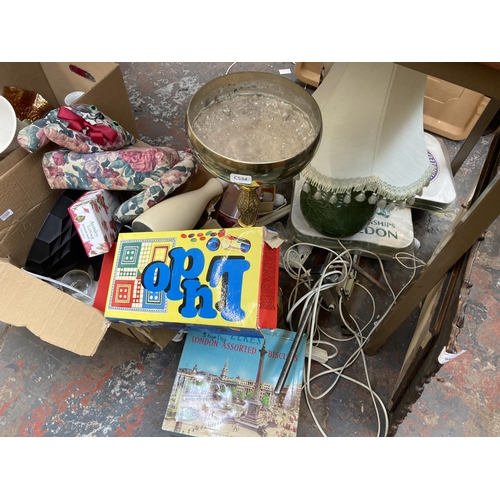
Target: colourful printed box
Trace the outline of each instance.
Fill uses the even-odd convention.
[[[85,248],[86,253],[90,257],[96,256],[108,252],[113,244],[116,240],[118,232],[118,227],[112,217],[117,210],[120,204],[118,199],[114,193],[101,189],[94,191],[89,191],[84,194],[73,204],[67,209]]]
[[[197,325],[203,325],[221,331],[229,330],[242,332],[248,335],[260,336],[259,328],[277,328],[279,257],[279,248],[272,248],[266,242],[267,228],[258,227],[148,233],[123,233],[119,235],[110,280],[105,309],[105,318],[117,322],[126,322],[139,326],[163,326],[182,329]]]

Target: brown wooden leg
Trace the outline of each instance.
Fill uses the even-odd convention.
[[[497,112],[500,108],[500,100],[496,99],[490,99],[490,101],[482,113],[477,122],[453,159],[451,163],[451,169],[454,176],[456,174],[482,135]]]
[[[432,289],[465,252],[470,249],[475,242],[500,214],[500,174],[497,174],[492,181],[453,230],[446,236],[440,245],[440,251],[432,256],[425,269],[415,281],[402,295],[398,302],[372,334],[364,349],[366,354],[373,355],[383,345],[396,329],[414,310]]]

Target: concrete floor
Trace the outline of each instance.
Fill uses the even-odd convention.
[[[472,271],[471,280],[473,284],[466,312],[466,320],[459,339],[459,350],[466,350],[461,356],[444,365],[435,377],[426,385],[423,393],[397,431],[396,437],[443,436],[459,437],[464,436],[500,436],[500,319],[499,315],[500,269],[500,257],[498,245],[500,230],[500,221],[496,220],[489,228]]]
[[[142,344],[110,329],[93,357],[81,357],[45,343],[26,330],[0,323],[0,436],[134,436],[167,437],[161,426],[183,343],[171,343],[163,349]],[[500,436],[500,376],[498,371],[500,351],[498,304],[500,288],[500,250],[498,245],[499,223],[497,219],[486,235],[473,269],[471,294],[464,327],[458,345],[467,352],[444,366],[425,388],[422,395],[398,430],[395,437],[442,436]],[[142,140],[152,145],[165,145],[184,150],[188,145],[184,129],[185,112],[190,96],[205,83],[229,70],[231,63],[120,63]],[[341,383],[329,397],[318,403],[315,409],[328,435],[334,437],[373,436],[376,432],[376,417],[367,393],[347,383]],[[411,315],[401,331],[367,361],[373,386],[384,402],[388,402],[417,319]],[[462,194],[484,160],[491,137],[486,135],[475,148],[457,177],[458,189]],[[429,256],[441,232],[440,222],[449,223],[449,215],[436,217],[437,225],[430,225],[427,216],[418,215],[416,225],[423,226],[430,245],[421,249],[421,257]],[[277,73],[283,68],[292,71],[286,77],[295,80],[292,63],[237,63],[231,71],[259,70]],[[306,403],[302,403],[297,435],[303,437],[320,436]],[[452,156],[458,149],[458,143],[445,141]],[[353,375],[361,375],[361,367],[353,367]]]

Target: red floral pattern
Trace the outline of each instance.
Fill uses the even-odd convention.
[[[156,147],[154,148],[132,148],[113,151],[84,154],[66,150],[58,150],[43,154],[42,167],[50,187],[54,189],[72,189],[90,191],[99,190],[142,191],[122,204],[115,216],[116,222],[129,223],[136,217],[166,197],[196,172],[196,163],[191,153],[181,153],[169,147]]]
[[[136,138],[117,123],[102,113],[95,106],[79,103],[52,110],[43,117],[24,128],[19,132],[17,139],[20,146],[29,152],[34,152],[51,141],[61,147],[84,154],[93,152],[118,150],[136,143]],[[112,142],[106,141],[102,144],[96,144],[86,129],[95,125],[108,127],[116,133],[116,137]],[[80,117],[86,122],[87,126],[80,130],[74,130],[69,122],[58,117],[59,110],[66,108]]]

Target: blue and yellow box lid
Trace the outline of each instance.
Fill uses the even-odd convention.
[[[216,326],[237,329],[276,328],[279,261],[279,248],[273,249],[265,241],[265,227],[218,229],[166,232],[120,233],[117,243],[105,308],[105,316],[108,320],[155,326],[176,326],[180,328],[196,325]]]

